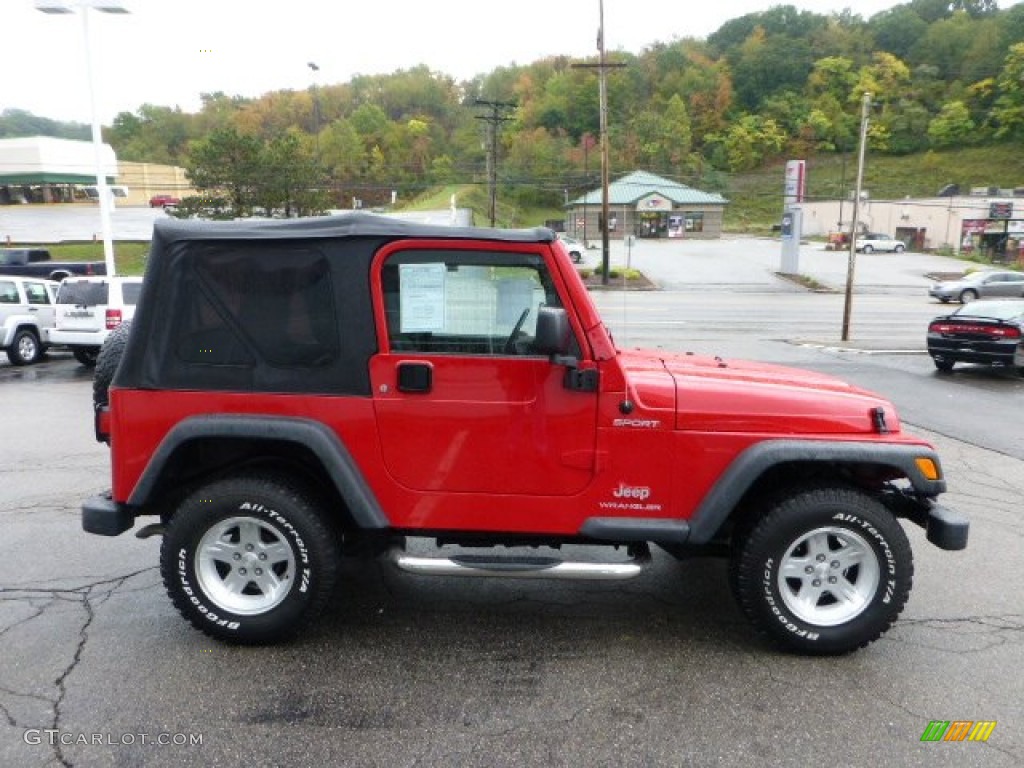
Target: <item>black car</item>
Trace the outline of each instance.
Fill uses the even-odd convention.
[[[1024,299],[1002,299],[972,302],[961,307],[951,314],[935,318],[928,326],[927,349],[939,371],[950,371],[957,362],[977,363],[1000,366],[1012,366],[1024,373]]]

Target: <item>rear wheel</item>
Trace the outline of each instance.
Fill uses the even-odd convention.
[[[905,246],[901,244],[897,244],[894,248],[894,252],[898,254],[904,252],[905,248]]]
[[[275,643],[295,635],[324,608],[334,588],[338,566],[338,546],[332,530],[321,517],[316,497],[290,478],[247,474],[216,481],[197,490],[181,504],[166,527],[161,552],[161,569],[165,588],[179,612],[196,628],[218,639],[241,644]]]
[[[978,299],[978,295],[977,291],[970,289],[965,289],[960,293],[959,297],[959,301],[963,304],[969,303]]]
[[[21,366],[33,364],[39,361],[43,355],[43,349],[39,339],[35,332],[27,327],[17,330],[11,344],[6,351],[9,360],[12,365]]]
[[[792,492],[744,530],[735,547],[732,563],[732,584],[740,606],[757,631],[788,650],[815,655],[846,653],[871,643],[892,625],[904,606],[912,583],[913,563],[909,542],[899,523],[878,501],[858,490],[838,485]]]
[[[873,252],[873,246],[869,245],[865,245],[862,250],[864,254],[869,254]]]
[[[952,370],[954,366],[954,361],[942,359],[933,358],[934,366],[940,371],[944,372],[948,372]]]
[[[78,362],[87,367],[95,367],[100,350],[98,347],[78,347],[73,350],[73,355]]]

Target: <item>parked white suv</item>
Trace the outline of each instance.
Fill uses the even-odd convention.
[[[50,341],[49,335],[55,324],[55,307],[58,282],[38,278],[0,275],[0,347],[13,365],[28,365],[36,362],[43,356]]]
[[[60,285],[57,295],[56,319],[55,327],[50,334],[50,343],[70,348],[77,360],[85,366],[94,366],[101,346],[109,333],[123,322],[131,320],[134,315],[142,284],[142,277],[121,277],[93,276],[66,278]]]
[[[879,233],[867,233],[857,237],[856,242],[856,250],[860,252],[869,253],[876,251],[883,251],[899,253],[903,252],[906,248],[906,244],[902,241]]]

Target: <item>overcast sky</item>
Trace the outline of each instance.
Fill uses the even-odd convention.
[[[120,111],[135,112],[144,102],[198,111],[201,93],[222,91],[230,95],[258,96],[269,91],[348,81],[355,74],[387,73],[421,64],[463,80],[507,64],[525,64],[550,55],[591,56],[595,51],[599,0],[514,0],[502,3],[461,0],[382,0],[363,2],[340,0],[123,0],[131,15],[90,14],[100,117],[105,125]],[[54,119],[89,122],[90,112],[81,19],[79,15],[50,15],[34,10],[35,0],[0,0],[3,70],[0,76],[0,109],[16,108]],[[731,19],[780,4],[771,0],[683,0],[669,1],[604,0],[607,49],[639,53],[648,45],[684,37],[705,37]],[[892,0],[793,0],[788,4],[823,14],[849,7],[865,18],[902,3]],[[314,61],[320,68],[315,74],[307,64]]]

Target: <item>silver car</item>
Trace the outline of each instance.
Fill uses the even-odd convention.
[[[1001,297],[1024,297],[1024,273],[1013,271],[978,271],[967,274],[956,280],[940,282],[931,287],[929,295],[944,303],[955,300],[965,304],[978,298]]]

